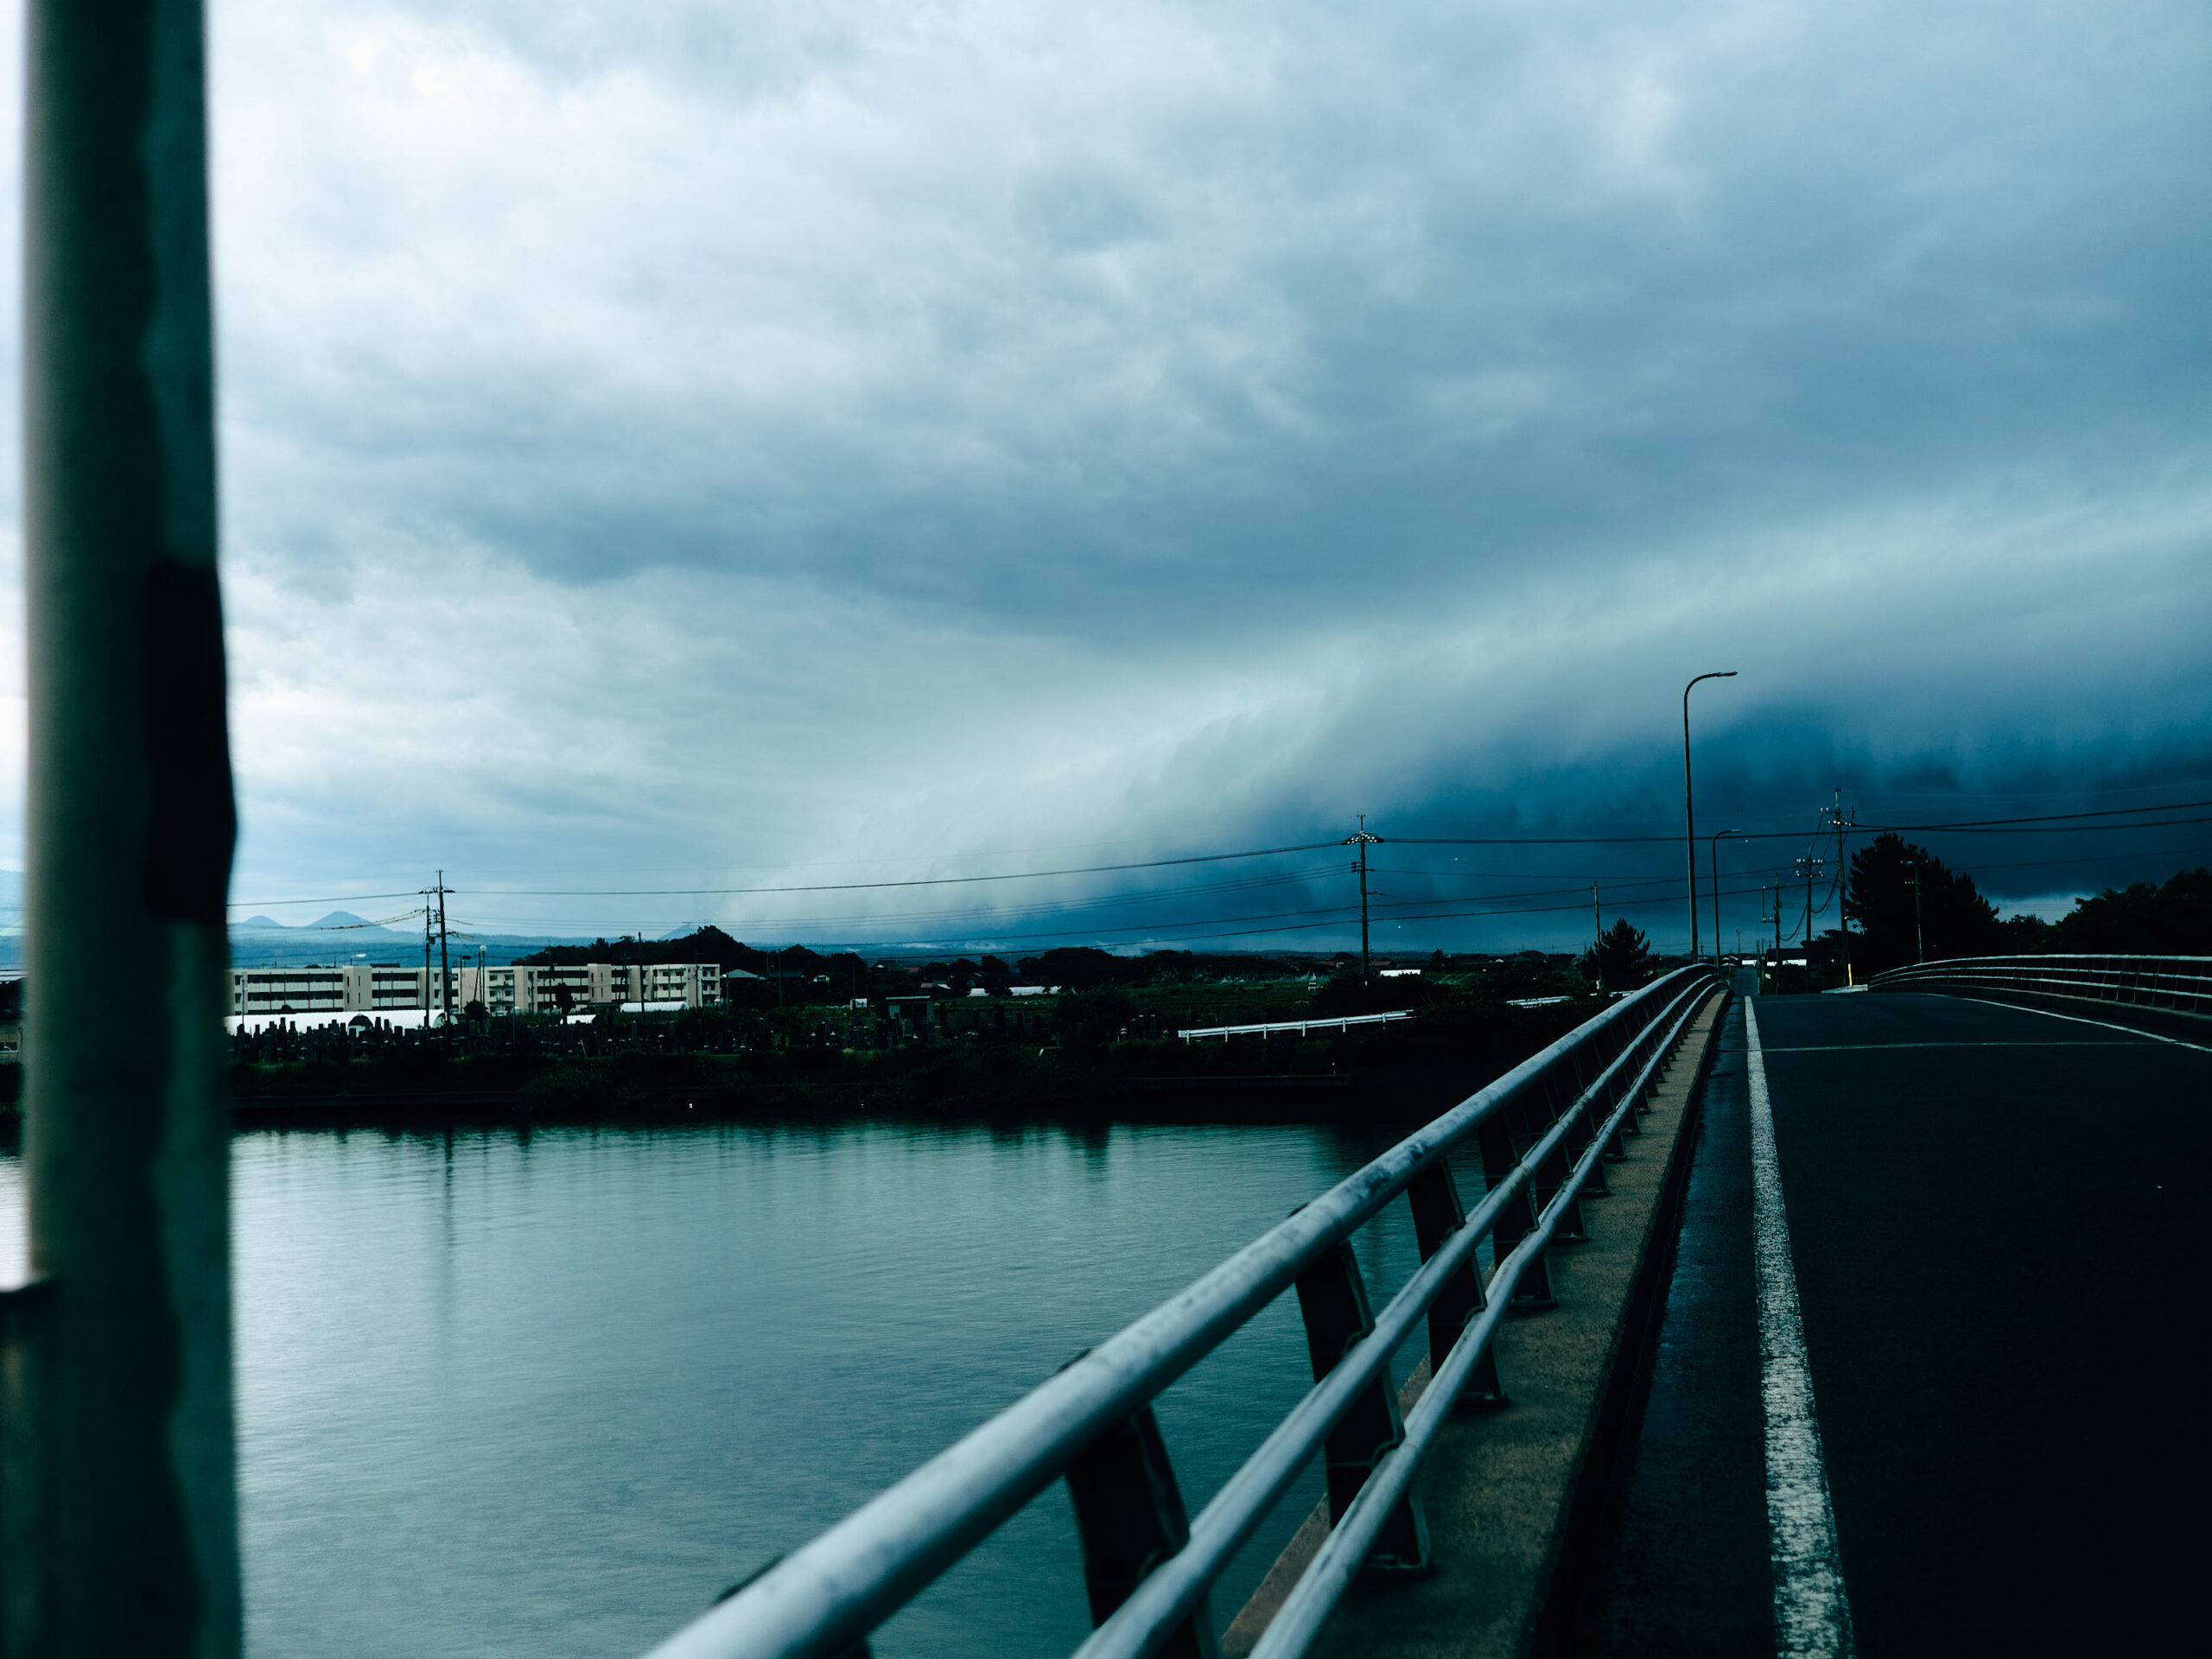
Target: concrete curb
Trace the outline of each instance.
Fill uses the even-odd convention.
[[[1629,1140],[1627,1160],[1604,1166],[1611,1193],[1583,1204],[1589,1242],[1556,1246],[1549,1253],[1557,1308],[1506,1322],[1494,1345],[1510,1403],[1504,1410],[1468,1412],[1444,1427],[1421,1477],[1437,1570],[1421,1581],[1356,1586],[1323,1633],[1315,1652],[1369,1659],[1509,1659],[1564,1650],[1599,1536],[1616,1453],[1634,1416],[1637,1377],[1666,1284],[1702,1080],[1714,1052],[1728,995],[1718,992],[1700,1012],[1662,1077],[1641,1136]],[[1326,1532],[1325,1507],[1311,1515],[1223,1638],[1225,1659],[1247,1654]],[[1408,1404],[1427,1381],[1425,1358],[1401,1395]]]

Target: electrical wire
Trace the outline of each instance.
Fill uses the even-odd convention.
[[[617,889],[455,888],[474,897],[723,897],[820,892],[866,891],[1044,879],[1180,867],[1331,849],[1343,843],[1332,841],[1280,847],[1090,866],[976,875],[937,876],[880,881],[796,884],[728,887],[698,887]],[[2212,807],[2212,798],[2132,808],[1916,824],[1859,824],[1849,828],[1853,834],[1993,831],[2012,826],[2048,826],[2019,833],[2062,833],[2080,822]],[[1623,836],[1478,837],[1385,837],[1390,844],[1488,846],[1672,844],[1677,838],[1670,834]],[[268,908],[323,903],[365,902],[374,899],[413,897],[410,892],[233,902],[229,908]],[[2113,830],[2212,823],[2212,817],[2101,826]],[[1793,839],[1803,831],[1740,831],[1738,841]]]

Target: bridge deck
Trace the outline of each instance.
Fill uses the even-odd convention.
[[[2178,1649],[2201,1632],[2205,1492],[2212,1459],[2205,1419],[2206,1159],[2212,1140],[2212,1052],[2031,1011],[1931,995],[1762,999],[1754,1004],[1841,1569],[1859,1649],[1865,1654]],[[1638,1449],[1630,1465],[1606,1603],[1581,1644],[1600,1655],[1765,1655],[1776,1651],[1754,1258],[1745,1014],[1732,1007],[1713,1079]]]

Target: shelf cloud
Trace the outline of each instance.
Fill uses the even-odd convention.
[[[799,900],[500,897],[494,889],[729,888],[781,872],[1041,867],[1066,849],[1191,852],[1328,838],[1363,812],[1388,834],[1678,833],[1681,684],[1709,667],[1741,674],[1698,692],[1701,822],[1805,830],[1839,785],[1866,821],[1919,821],[2212,796],[2212,18],[2194,4],[1306,4],[338,3],[240,0],[212,9],[213,130],[226,557],[245,899],[340,897],[446,872],[499,925],[630,931],[706,919],[772,938]],[[2019,903],[2171,872],[2205,836],[2052,837],[2045,867],[2009,842],[1936,849]],[[1542,859],[1560,874],[1666,876],[1681,850],[1627,845]],[[1433,926],[1437,944],[1549,938],[1535,917]]]

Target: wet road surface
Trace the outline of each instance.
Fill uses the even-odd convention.
[[[1853,1641],[1861,1655],[2192,1651],[2212,1641],[2204,1591],[2212,1440],[2208,1434],[2206,1154],[2212,1153],[2212,1053],[2103,1027],[1955,998],[1887,994],[1758,1000],[1753,1006],[1817,1433]],[[1581,1645],[1604,1656],[1777,1652],[1777,1539],[1767,1491],[1775,1339],[1763,1362],[1745,1008],[1732,1006],[1709,1089],[1641,1432],[1626,1474],[1604,1607]]]

